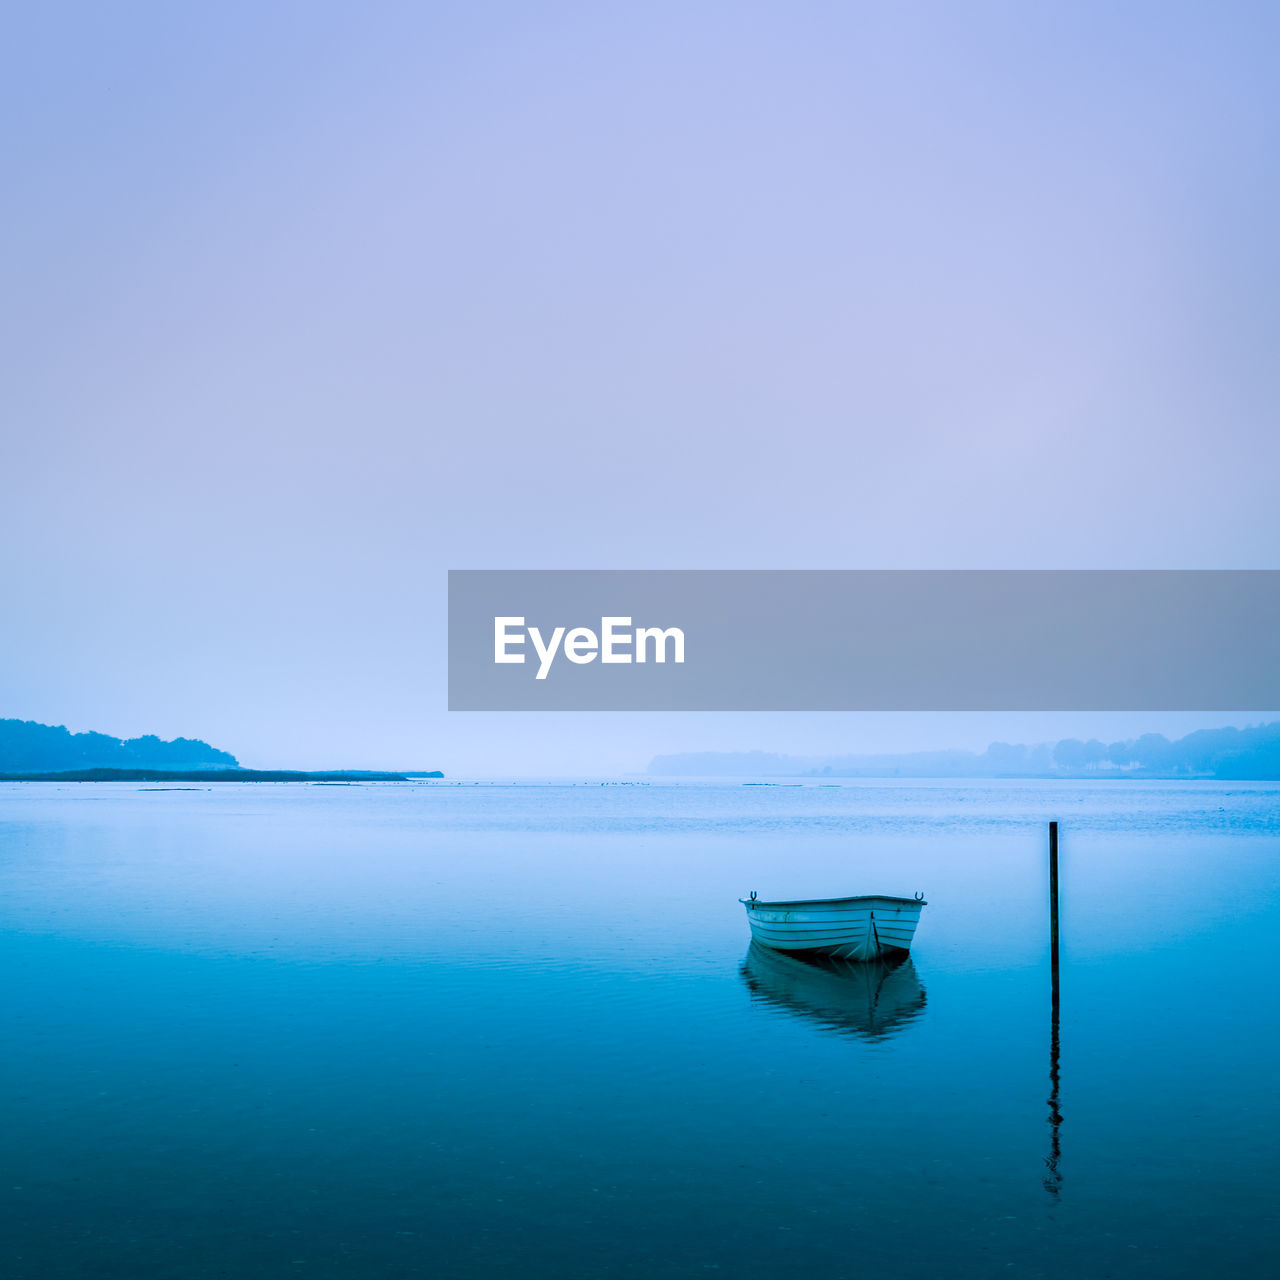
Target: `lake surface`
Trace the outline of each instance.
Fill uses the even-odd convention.
[[[8,1277],[530,1277],[1199,1276],[1271,1269],[1276,1229],[1280,789],[1268,784],[871,782],[836,785],[224,785],[205,790],[149,790],[139,784],[0,784],[0,1026],[0,1273]],[[740,898],[755,888],[763,899],[873,892],[928,896],[910,964],[877,976],[841,975],[752,952]],[[1061,821],[1062,919],[1060,1125],[1051,1124],[1046,829],[1050,817]]]

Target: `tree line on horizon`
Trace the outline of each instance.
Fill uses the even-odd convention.
[[[674,776],[743,776],[1092,777],[1216,778],[1226,780],[1280,780],[1280,721],[1239,728],[1231,726],[1196,731],[1174,741],[1156,732],[1107,744],[1098,739],[1083,740],[1072,738],[1032,745],[994,742],[983,752],[948,750],[897,754],[797,757],[759,751],[682,753],[655,757],[649,767],[650,774]]]
[[[126,740],[93,731],[72,734],[66,727],[14,719],[0,719],[0,773],[77,771],[101,768],[179,770],[237,768],[239,763],[234,756],[205,742],[181,737],[166,741],[152,734]]]
[[[1062,739],[1050,750],[1046,744],[1035,748],[999,743],[991,744],[981,758],[1003,772],[1017,769],[1021,763],[1043,763],[1041,752],[1049,752],[1052,767],[1043,771],[1078,775],[1104,774],[1114,772],[1163,776],[1195,776],[1234,779],[1280,779],[1280,721],[1242,728],[1231,726],[1195,731],[1174,741],[1157,732],[1107,744],[1098,740]]]

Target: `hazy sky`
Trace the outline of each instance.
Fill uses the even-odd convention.
[[[440,766],[453,773],[638,769],[654,751],[746,747],[818,752],[1183,729],[1224,717],[496,716],[445,713],[444,577],[447,567],[1277,567],[1280,379],[1280,6],[1270,3],[476,3],[26,3],[0,17],[0,141],[4,166],[0,714],[114,732],[200,735],[258,765]]]

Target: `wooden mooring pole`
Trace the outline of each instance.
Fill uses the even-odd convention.
[[[1049,824],[1049,880],[1051,963],[1055,1000],[1058,982],[1059,948],[1059,900],[1058,877],[1058,823],[1052,820]]]

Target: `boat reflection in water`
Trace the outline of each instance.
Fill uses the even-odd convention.
[[[927,999],[910,956],[900,953],[896,958],[859,962],[782,952],[752,942],[740,971],[753,1000],[811,1021],[827,1030],[869,1041],[884,1040],[899,1033],[923,1012]]]

